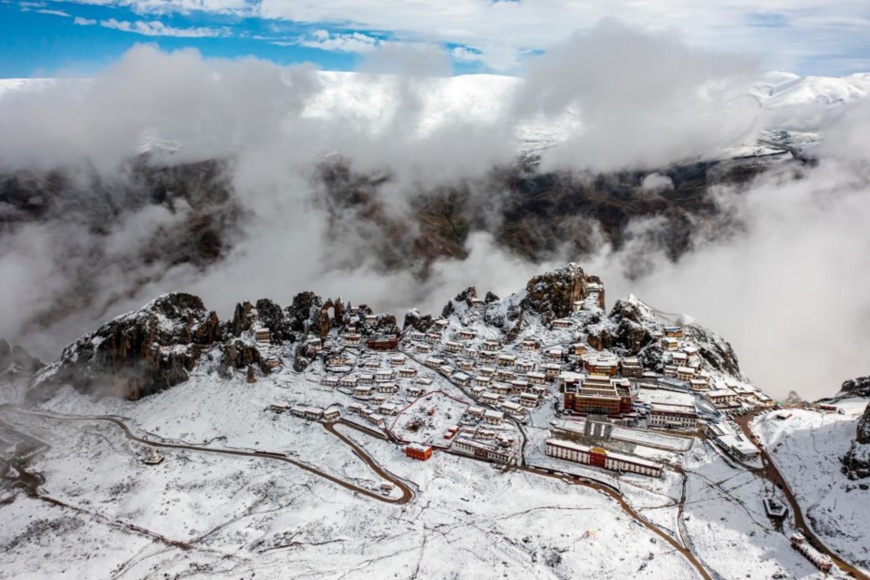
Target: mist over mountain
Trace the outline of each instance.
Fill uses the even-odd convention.
[[[166,291],[190,291],[225,315],[241,297],[270,296],[286,301],[303,288],[331,297],[349,289],[379,310],[436,309],[457,289],[471,284],[502,294],[557,263],[574,260],[598,273],[617,296],[634,292],[664,312],[688,313],[733,341],[747,376],[776,395],[795,389],[808,398],[823,396],[845,378],[866,373],[869,251],[868,132],[867,76],[826,79],[759,73],[751,62],[690,49],[674,40],[608,24],[579,35],[530,62],[520,79],[485,75],[446,77],[438,54],[381,53],[368,70],[402,73],[322,73],[309,66],[284,67],[256,60],[206,60],[194,51],[166,52],[140,45],[100,76],[86,80],[7,82],[0,97],[0,335],[47,359],[85,331]]]

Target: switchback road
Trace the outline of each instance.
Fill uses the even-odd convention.
[[[216,448],[174,443],[153,441],[135,435],[125,423],[116,417],[106,416],[77,416],[31,411],[3,404],[0,410],[8,412],[62,422],[91,422],[98,421],[107,422],[119,427],[127,439],[155,448],[176,449],[207,453],[280,461],[291,464],[310,473],[339,485],[349,490],[380,502],[402,505],[410,502],[414,494],[410,487],[403,481],[390,474],[382,468],[366,453],[364,449],[351,440],[325,425],[327,429],[352,448],[361,459],[380,476],[394,484],[402,493],[401,497],[390,497],[369,489],[362,487],[280,453],[265,451],[250,451]]]

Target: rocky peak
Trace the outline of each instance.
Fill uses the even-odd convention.
[[[256,308],[259,324],[270,331],[272,344],[280,345],[285,340],[294,340],[294,335],[291,329],[290,322],[281,307],[270,299],[263,298],[256,301]]]
[[[421,315],[419,311],[414,309],[407,312],[404,318],[403,325],[403,329],[408,328],[412,328],[420,332],[427,332],[431,327],[433,323],[433,318],[429,315]]]
[[[736,378],[742,378],[737,356],[729,342],[719,335],[693,322],[684,326],[699,347],[701,357],[715,369],[728,374]]]
[[[174,293],[159,297],[141,309],[118,317],[91,333],[84,336],[66,348],[59,361],[47,368],[36,378],[34,394],[38,396],[56,386],[68,384],[83,392],[115,395],[135,399],[157,392],[184,381],[203,352],[218,338],[219,322],[216,313],[207,311],[199,297],[183,293]]]
[[[29,354],[23,347],[16,345],[10,346],[4,339],[0,339],[0,378],[19,376],[31,376],[43,367],[43,363]]]
[[[860,444],[870,444],[870,404],[868,404],[858,424],[856,432],[856,442]]]
[[[456,295],[452,301],[448,302],[442,310],[441,316],[444,318],[449,318],[452,314],[464,312],[472,307],[472,299],[477,298],[477,292],[475,286],[470,286]]]
[[[255,318],[254,313],[254,306],[248,301],[236,305],[234,311],[233,318],[228,324],[228,333],[233,336],[240,336],[251,329]]]
[[[521,304],[523,309],[539,314],[546,321],[561,318],[567,316],[572,312],[574,302],[585,300],[590,293],[589,283],[599,284],[603,295],[603,286],[600,279],[596,276],[588,276],[578,264],[570,263],[562,268],[533,277],[526,286],[526,295]]]
[[[856,430],[856,439],[852,442],[851,447],[847,454],[843,458],[843,470],[851,479],[865,478],[870,477],[870,405],[869,403],[860,419],[859,419]]]
[[[307,291],[298,294],[294,296],[292,304],[286,308],[286,312],[290,328],[293,332],[302,333],[307,333],[312,329],[319,325],[320,314],[323,303],[321,298],[313,292]]]
[[[633,296],[628,296],[630,298],[617,300],[608,316],[609,321],[616,325],[614,346],[619,347],[632,354],[637,354],[653,340],[652,332],[656,328],[657,324],[655,315],[651,308]]]
[[[870,397],[870,376],[865,376],[845,381],[841,387],[841,392],[856,397]]]

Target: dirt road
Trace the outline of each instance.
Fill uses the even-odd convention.
[[[796,527],[802,532],[812,546],[822,553],[828,555],[836,565],[854,577],[863,580],[870,580],[867,575],[845,561],[821,542],[806,520],[792,491],[767,452],[759,446],[762,458],[765,466],[761,468],[744,467],[755,472],[769,480],[781,490],[789,503],[795,522]],[[753,440],[754,436],[750,427],[752,421],[760,411],[754,411],[738,417],[735,420],[747,438]]]
[[[0,406],[0,411],[8,412],[62,422],[92,422],[97,421],[108,422],[120,428],[124,435],[129,439],[148,446],[157,448],[187,450],[196,452],[226,455],[280,461],[288,463],[359,494],[381,502],[401,505],[406,504],[413,499],[413,491],[405,482],[393,476],[376,464],[361,447],[348,438],[328,428],[326,429],[334,434],[351,447],[359,457],[381,477],[391,482],[402,491],[402,496],[398,498],[386,496],[380,493],[357,485],[330,474],[310,465],[291,458],[284,454],[266,451],[248,451],[207,447],[184,444],[153,441],[135,435],[125,423],[116,417],[106,416],[74,416],[30,411],[10,406]]]

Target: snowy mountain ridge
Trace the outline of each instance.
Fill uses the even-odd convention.
[[[198,297],[182,293],[168,294],[155,299],[138,310],[123,314],[69,345],[58,360],[40,371],[33,382],[36,393],[50,386],[72,385],[86,393],[113,394],[135,400],[184,382],[203,355],[225,362],[230,357],[235,368],[247,369],[252,376],[269,376],[274,368],[266,363],[273,347],[278,347],[281,365],[303,371],[319,354],[306,346],[312,341],[325,341],[331,333],[359,332],[362,336],[405,335],[411,331],[428,332],[434,323],[433,316],[405,316],[405,326],[400,332],[394,314],[374,314],[365,306],[348,311],[340,304],[305,291],[294,298],[292,305],[284,309],[267,299],[237,304],[233,319],[220,322],[215,312],[207,310]],[[477,299],[473,286],[462,292],[443,309],[442,317],[457,327],[472,325],[475,331],[504,343],[517,343],[523,340],[545,341],[556,320],[571,319],[571,342],[580,341],[594,349],[622,356],[638,356],[648,369],[663,373],[666,359],[659,341],[670,322],[656,315],[652,309],[634,296],[616,301],[610,313],[604,311],[604,287],[599,277],[587,274],[575,263],[532,278],[524,289],[501,300],[490,294],[487,303]],[[709,368],[722,373],[722,380],[745,382],[731,347],[722,337],[694,323],[684,327],[698,337],[699,368]],[[231,353],[245,344],[250,352],[239,359]],[[268,334],[259,343],[253,335],[258,327]],[[324,311],[333,307],[337,311],[331,320]],[[270,344],[266,351],[257,347]]]
[[[824,414],[814,408],[783,410],[742,376],[729,343],[685,317],[675,317],[654,310],[633,295],[604,310],[604,284],[575,263],[531,278],[525,287],[503,299],[472,287],[461,292],[436,316],[410,311],[399,329],[396,316],[307,292],[297,294],[285,309],[268,299],[238,304],[232,317],[221,321],[194,295],[166,294],[71,343],[59,360],[38,372],[27,403],[0,387],[0,565],[12,577],[103,576],[123,571],[138,576],[603,578],[821,577],[820,569],[866,577],[870,555],[860,535],[867,490],[838,472],[828,473],[838,458],[803,450],[799,458],[833,479],[831,490],[820,498],[814,479],[796,474],[789,445],[781,443],[804,437],[804,422],[823,422],[836,428],[820,449],[833,449],[853,419],[854,404],[842,413]],[[812,520],[769,514],[762,499],[793,512],[831,509],[823,498],[836,496],[845,538],[825,513],[811,512]],[[786,473],[794,493],[773,483]],[[776,454],[776,471],[757,444]]]

